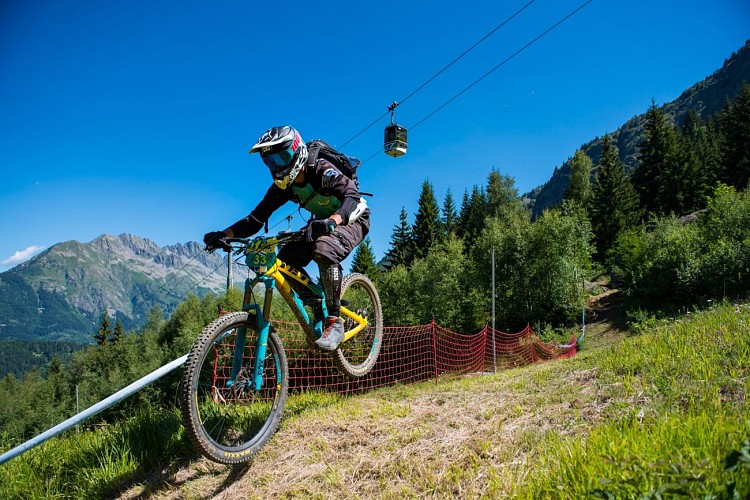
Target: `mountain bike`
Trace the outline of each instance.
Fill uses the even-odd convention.
[[[304,332],[311,349],[319,349],[313,342],[322,335],[324,319],[328,316],[324,290],[304,273],[291,267],[277,258],[277,248],[287,243],[304,239],[303,231],[283,232],[271,237],[261,236],[252,239],[228,238],[224,239],[235,255],[244,255],[245,262],[255,275],[245,281],[242,311],[222,315],[203,329],[188,355],[181,385],[182,414],[189,437],[194,445],[207,457],[220,463],[235,464],[247,461],[267,442],[278,427],[287,398],[289,370],[286,354],[282,342],[271,321],[274,290],[278,292],[291,309]],[[330,353],[334,363],[341,372],[352,378],[362,377],[370,371],[378,358],[383,332],[381,303],[375,286],[364,274],[354,273],[343,277],[340,315],[345,325],[345,337],[337,350]]]

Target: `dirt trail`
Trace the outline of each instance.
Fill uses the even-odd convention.
[[[447,481],[455,481],[458,472],[463,474],[462,494],[479,495],[487,486],[488,478],[504,468],[515,468],[524,463],[527,450],[523,443],[526,433],[539,434],[552,429],[566,434],[599,418],[600,411],[590,371],[574,372],[581,390],[572,401],[549,400],[543,409],[536,410],[537,401],[527,393],[519,392],[514,383],[494,376],[483,376],[489,381],[485,387],[454,381],[437,384],[434,392],[428,388],[416,395],[397,401],[367,395],[349,399],[345,408],[312,411],[284,425],[262,452],[246,467],[232,469],[200,458],[171,473],[151,478],[148,486],[132,488],[120,498],[212,498],[216,499],[302,497],[348,497],[373,498],[421,495],[433,488],[445,489]]]

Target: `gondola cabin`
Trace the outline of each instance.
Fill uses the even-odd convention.
[[[404,155],[407,150],[407,129],[400,125],[392,123],[390,125],[386,126],[384,134],[384,151],[388,156],[397,157]]]

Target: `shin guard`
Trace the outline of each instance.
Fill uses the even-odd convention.
[[[318,262],[321,280],[326,296],[326,305],[329,316],[339,316],[340,310],[340,298],[342,283],[342,270],[339,264],[336,264],[327,259],[320,259]]]

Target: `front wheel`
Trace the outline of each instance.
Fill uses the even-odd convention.
[[[235,312],[219,318],[204,328],[190,352],[187,359],[181,387],[182,413],[188,435],[193,444],[208,458],[224,464],[235,464],[246,462],[267,442],[278,427],[286,400],[288,385],[288,367],[284,349],[276,333],[272,329],[269,335],[260,391],[256,389],[252,379],[258,328],[256,318],[246,312]],[[243,330],[246,340],[241,357],[235,355],[235,345],[238,335],[242,337]],[[236,364],[234,377],[232,365],[235,358],[242,362]]]
[[[336,365],[342,372],[353,378],[359,378],[370,372],[376,362],[382,344],[383,330],[382,308],[377,290],[371,280],[361,273],[354,273],[344,277],[342,285],[341,299],[346,308],[363,317],[367,320],[367,326],[353,337],[341,344],[334,354],[333,358]],[[356,327],[356,322],[342,314],[345,332]]]

